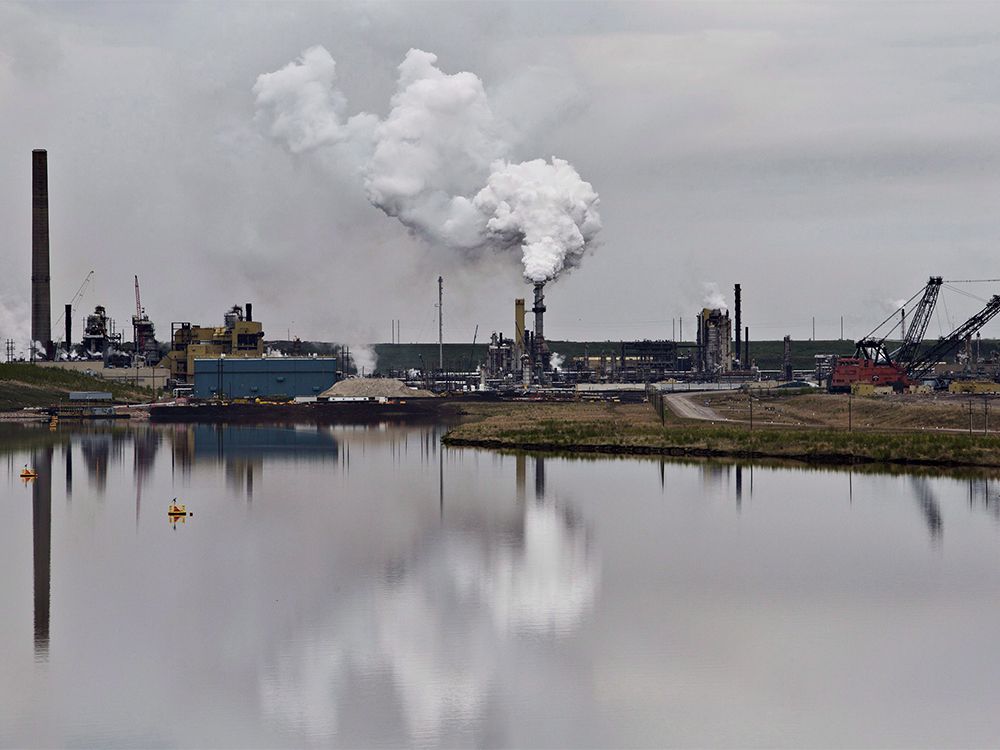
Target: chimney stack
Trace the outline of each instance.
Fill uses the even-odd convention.
[[[543,374],[548,372],[550,365],[550,356],[548,347],[545,341],[543,326],[543,318],[546,308],[544,304],[544,282],[535,282],[534,287],[534,304],[532,311],[535,315],[535,329],[533,334],[532,361],[533,366],[539,374],[539,382],[544,386],[546,376]]]
[[[517,297],[514,301],[515,308],[514,337],[514,354],[515,362],[520,362],[520,357],[524,350],[525,328],[525,300]]]
[[[47,352],[51,349],[51,321],[49,243],[47,164],[47,151],[43,149],[35,149],[32,153],[32,272],[31,325],[32,349],[35,341],[40,342]]]
[[[734,290],[735,304],[735,347],[736,357],[740,359],[741,351],[741,285],[737,283]],[[742,363],[742,369],[746,369],[746,363]]]
[[[245,320],[250,323],[253,320],[252,315],[252,303],[248,301],[245,305]]]
[[[546,309],[544,305],[544,282],[536,282],[534,285],[534,304],[532,311],[535,315],[535,327],[534,334],[537,341],[544,340],[543,325],[543,316]]]
[[[66,303],[64,312],[65,324],[65,347],[67,355],[72,352],[72,304]]]

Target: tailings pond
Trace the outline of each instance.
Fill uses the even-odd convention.
[[[441,427],[142,426],[72,430],[4,428],[0,441],[4,523],[0,524],[0,746],[162,747],[391,746],[583,747],[678,746],[996,746],[1000,733],[1000,481],[973,476],[940,476],[634,459],[539,457],[440,447]],[[166,508],[175,497],[194,515],[171,521]],[[25,463],[39,471],[35,481],[18,478]]]

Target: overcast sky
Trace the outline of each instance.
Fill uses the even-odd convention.
[[[515,258],[489,255],[476,261],[408,235],[406,228],[371,205],[358,185],[326,167],[317,153],[292,154],[261,131],[252,90],[258,75],[280,69],[314,44],[330,51],[350,111],[387,115],[399,64],[411,47],[435,53],[444,72],[470,71],[480,77],[519,159],[559,157],[568,160],[599,194],[603,230],[581,266],[548,286],[548,338],[670,338],[672,319],[683,315],[688,339],[708,281],[717,283],[731,303],[733,282],[743,284],[744,318],[753,338],[809,338],[814,315],[818,338],[838,337],[843,314],[848,337],[859,337],[935,273],[949,279],[1000,278],[996,257],[1000,224],[1000,3],[467,3],[181,4],[180,3],[0,3],[0,220],[2,251],[0,337],[26,337],[30,268],[30,149],[49,150],[53,322],[92,268],[96,274],[82,305],[105,304],[122,325],[133,311],[133,273],[140,277],[144,305],[165,339],[171,321],[220,322],[227,306],[251,300],[268,336],[361,342],[389,340],[391,319],[401,318],[404,341],[436,339],[436,276],[444,275],[446,341],[512,330],[512,298],[530,295]],[[977,301],[952,294],[928,333],[935,336],[977,309]],[[965,287],[984,297],[1000,284]]]

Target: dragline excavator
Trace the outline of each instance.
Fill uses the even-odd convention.
[[[831,373],[828,389],[832,392],[849,391],[856,382],[890,387],[900,391],[918,382],[929,374],[936,363],[953,352],[965,338],[975,333],[1000,312],[1000,295],[994,295],[982,309],[946,336],[941,338],[924,351],[919,351],[943,283],[942,277],[931,277],[922,292],[918,292],[905,303],[902,310],[917,297],[922,296],[912,312],[900,346],[891,352],[886,349],[887,334],[881,337],[874,336],[889,320],[884,321],[871,333],[856,343],[855,356],[839,358]]]

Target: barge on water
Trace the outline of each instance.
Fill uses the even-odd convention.
[[[49,408],[46,412],[51,416],[63,420],[98,420],[123,418],[128,420],[129,414],[117,412],[114,403],[112,393],[96,391],[78,391],[69,393],[69,404],[62,403]]]

